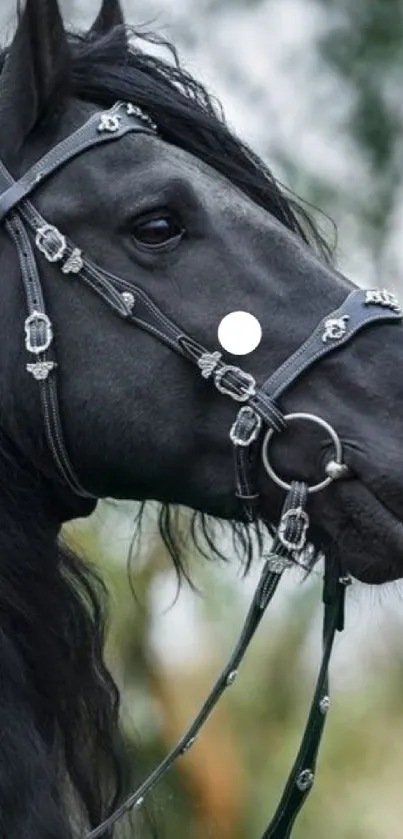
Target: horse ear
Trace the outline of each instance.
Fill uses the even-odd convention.
[[[125,22],[124,13],[119,0],[103,0],[101,8],[95,21],[90,30],[89,35],[106,35],[113,29],[118,26],[122,26]]]
[[[0,78],[0,98],[1,154],[7,153],[7,148],[13,152],[18,152],[30,132],[41,118],[45,115],[68,80],[70,68],[70,53],[63,22],[57,0],[26,0],[25,7],[19,18],[16,34],[8,50]]]

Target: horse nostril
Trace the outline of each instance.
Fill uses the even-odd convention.
[[[325,467],[325,472],[327,476],[333,480],[337,480],[346,479],[352,476],[352,470],[345,464],[339,462],[335,460],[330,460]]]

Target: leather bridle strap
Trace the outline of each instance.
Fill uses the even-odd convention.
[[[344,609],[346,588],[351,582],[350,577],[339,577],[335,568],[326,562],[323,593],[324,610],[323,627],[323,652],[315,690],[305,730],[297,756],[276,811],[270,824],[263,834],[262,839],[289,839],[296,819],[314,783],[317,757],[328,710],[330,706],[328,668],[336,632],[344,629]]]
[[[284,542],[290,545],[300,543],[306,528],[306,517],[307,485],[299,482],[293,482],[284,504],[278,530],[265,564],[237,644],[230,658],[198,714],[186,732],[166,757],[144,781],[111,816],[86,835],[85,839],[98,839],[127,813],[142,806],[146,798],[162,778],[172,767],[193,745],[199,732],[226,689],[233,684],[248,647],[277,588],[284,570],[295,563],[294,550],[284,547]],[[329,704],[328,667],[335,634],[344,628],[344,599],[346,586],[350,583],[350,578],[339,578],[336,567],[328,565],[325,569],[325,576],[323,597],[324,603],[323,652],[316,686],[306,728],[296,760],[288,778],[280,804],[262,839],[288,839],[297,816],[313,785],[316,762]]]
[[[8,176],[8,187],[0,197],[0,225],[8,214],[58,170],[78,155],[99,145],[119,140],[128,133],[138,132],[155,135],[157,128],[153,122],[138,108],[130,103],[118,102],[109,110],[101,114],[97,112],[90,117],[82,126],[55,146],[38,161],[17,181]]]

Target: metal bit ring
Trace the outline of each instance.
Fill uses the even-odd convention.
[[[342,459],[343,452],[341,442],[337,434],[331,425],[323,419],[313,414],[299,412],[286,415],[284,418],[288,423],[293,420],[305,420],[315,423],[324,429],[330,437],[334,446],[334,456],[330,462],[339,465],[340,467],[344,466]],[[268,475],[276,484],[286,491],[290,491],[291,485],[280,478],[274,470],[269,459],[269,445],[275,433],[277,433],[275,429],[269,429],[264,438],[262,449],[262,460]],[[328,473],[326,477],[320,482],[309,487],[308,490],[309,494],[314,494],[324,489],[332,483],[337,478]]]

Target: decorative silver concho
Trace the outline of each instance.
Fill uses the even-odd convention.
[[[118,114],[113,114],[110,112],[104,112],[101,116],[99,124],[97,129],[99,133],[109,132],[110,133],[114,133],[118,131],[120,127],[121,120],[121,116]]]
[[[365,301],[365,305],[378,305],[390,309],[398,314],[402,314],[402,310],[396,295],[386,289],[372,289],[367,291],[366,290]]]
[[[310,789],[314,782],[314,773],[309,769],[305,769],[300,772],[296,781],[296,785],[300,791],[304,792]]]
[[[319,707],[320,711],[323,715],[326,715],[330,707],[330,698],[328,695],[324,695],[326,696],[323,696],[319,703]]]
[[[268,556],[266,562],[270,572],[276,574],[281,575],[285,570],[289,568],[293,565],[292,560],[285,558],[273,553]]]
[[[83,263],[82,252],[79,248],[74,248],[74,249],[64,264],[61,269],[64,274],[77,274],[81,271],[83,267]]]
[[[216,369],[222,358],[222,353],[216,351],[212,353],[205,353],[198,359],[197,364],[201,372],[202,377],[206,379],[210,378]]]
[[[127,308],[129,313],[132,313],[135,303],[135,296],[132,292],[126,291],[121,294],[122,299],[125,304]]]
[[[52,361],[43,361],[30,364],[32,363],[26,365],[27,372],[30,372],[37,381],[43,381],[47,379],[51,371],[56,367],[56,363]]]
[[[141,107],[132,103],[126,103],[126,111],[129,116],[133,116],[142,122],[149,127],[152,131],[157,132],[158,128],[156,124],[152,119],[147,113],[143,111]]]
[[[324,324],[324,331],[322,336],[322,340],[325,344],[330,340],[339,340],[344,337],[347,331],[347,323],[349,319],[349,315],[347,315],[337,318],[332,317],[327,319]]]

